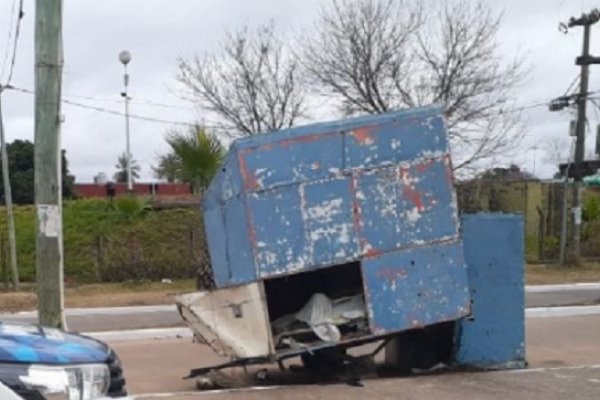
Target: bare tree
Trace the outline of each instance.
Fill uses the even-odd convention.
[[[180,59],[177,80],[188,90],[187,97],[203,109],[214,112],[223,122],[223,126],[243,135],[251,135],[292,126],[304,111],[304,93],[297,80],[298,70],[298,63],[275,36],[273,23],[255,30],[244,29],[232,34],[228,34],[222,46],[222,54],[201,58],[197,56],[192,60]]]
[[[333,0],[332,7],[324,10],[316,26],[317,34],[314,38],[304,40],[303,64],[313,84],[340,99],[340,108],[346,115],[382,113],[394,109],[440,103],[444,105],[457,170],[469,167],[483,160],[505,152],[517,143],[520,135],[520,113],[514,107],[514,91],[522,78],[522,62],[518,59],[505,64],[500,55],[496,38],[501,22],[501,15],[495,14],[485,1],[447,0],[441,9],[435,9],[432,2],[429,9],[417,1],[383,0]]]
[[[545,162],[554,166],[558,169],[558,166],[568,162],[572,151],[572,138],[565,135],[566,136],[556,136],[545,139],[540,146],[545,154],[543,159]]]

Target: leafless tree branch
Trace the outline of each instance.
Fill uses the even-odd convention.
[[[496,39],[503,15],[495,14],[484,1],[448,0],[440,10],[438,2],[428,8],[415,0],[333,0],[331,8],[324,9],[316,26],[317,34],[312,40],[307,40],[302,59],[303,65],[315,87],[322,87],[331,95],[340,99],[340,108],[346,115],[382,113],[394,109],[440,103],[444,105],[456,168],[464,168],[508,151],[517,144],[522,131],[519,112],[514,112],[515,89],[523,78],[523,62],[519,58],[506,63],[501,57]]]
[[[281,42],[276,38],[273,23],[252,31],[246,28],[227,36],[222,46],[222,54],[201,58],[197,56],[193,60],[180,59],[177,79],[188,92],[187,98],[199,105],[201,109],[213,112],[223,120],[223,126],[242,135],[250,135],[291,127],[304,112],[305,95],[297,80],[299,70],[297,61],[285,51]]]

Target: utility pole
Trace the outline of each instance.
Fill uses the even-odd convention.
[[[590,45],[590,34],[591,26],[600,20],[600,10],[594,8],[589,14],[583,14],[578,18],[572,17],[567,24],[561,24],[560,27],[566,33],[570,27],[583,26],[584,30],[582,55],[576,58],[576,65],[581,66],[579,94],[576,99],[578,110],[576,129],[576,138],[573,171],[574,184],[573,189],[573,231],[571,253],[572,261],[576,264],[580,264],[580,248],[582,216],[582,179],[584,176],[584,165],[585,149],[586,117],[587,100],[589,79],[589,64],[600,64],[600,58],[591,56],[589,51]],[[556,100],[562,100],[550,105],[551,112],[557,110],[568,104],[568,98],[563,97]]]
[[[62,226],[62,188],[60,132],[61,118],[61,86],[63,59],[62,34],[62,0],[36,0],[35,21],[35,147],[34,156],[36,220],[36,262],[39,321],[41,325],[61,328],[65,328],[64,309],[63,257]]]
[[[5,136],[2,112],[1,103],[1,97],[4,87],[0,87],[0,150],[4,190],[4,194],[7,217],[8,238],[9,242],[12,279],[12,287],[14,291],[18,290],[19,284],[19,278],[16,245],[16,237],[15,230],[11,187],[9,173],[9,167]]]

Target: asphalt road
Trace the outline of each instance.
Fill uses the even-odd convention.
[[[82,332],[130,329],[161,328],[166,327],[181,326],[181,320],[174,306],[148,306],[144,307],[130,307],[91,309],[77,309],[67,310],[67,323],[70,330]],[[526,290],[526,307],[530,308],[537,307],[547,307],[600,304],[600,284],[576,284],[572,285],[559,285],[529,286]],[[7,321],[36,322],[38,316],[33,312],[13,314],[0,314],[0,320]]]
[[[181,380],[191,368],[210,365],[220,361],[206,346],[192,343],[189,338],[156,340],[116,341],[111,343],[122,359],[130,393],[134,399],[146,400],[155,399],[181,400],[203,398],[226,399],[326,399],[330,400],[354,398],[393,399],[462,400],[466,398],[502,400],[512,399],[577,400],[600,399],[600,315],[572,317],[527,318],[527,356],[530,366],[527,370],[513,371],[469,373],[463,372],[443,373],[438,375],[365,379],[363,387],[351,387],[345,384],[280,385],[280,380],[293,373],[278,375],[276,368],[270,367],[273,376],[279,377],[268,384],[275,386],[262,388],[252,387],[233,390],[211,391],[196,391],[194,380]]]
[[[552,285],[528,286],[526,290],[526,307],[547,307],[562,306],[585,305],[600,304],[600,284],[574,284],[570,285]]]

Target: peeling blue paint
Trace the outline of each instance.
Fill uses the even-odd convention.
[[[368,298],[368,311],[372,331],[376,334],[381,334],[420,327],[439,322],[455,320],[470,313],[470,304],[466,268],[460,241],[415,248],[408,250],[387,253],[363,262],[363,276],[366,294]]]
[[[207,235],[217,286],[223,287],[250,282],[254,280],[346,263],[391,252],[409,250],[416,246],[432,246],[436,243],[455,241],[459,247],[458,229],[447,138],[441,108],[429,107],[370,117],[352,119],[291,129],[237,140],[232,146],[224,166],[206,192],[204,206]]]

